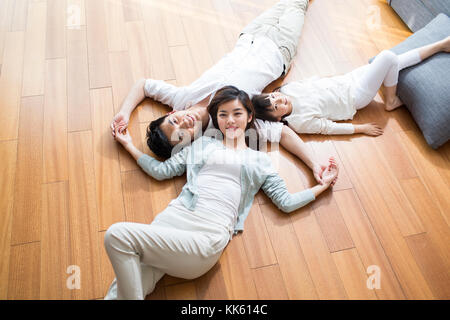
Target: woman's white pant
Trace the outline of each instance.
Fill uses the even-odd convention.
[[[201,276],[213,267],[220,257],[230,238],[230,234],[226,227],[208,220],[208,212],[194,212],[185,208],[178,200],[174,200],[164,211],[160,213],[150,225],[134,223],[116,223],[107,230],[104,240],[104,244],[116,276],[108,291],[105,299],[142,299],[154,290],[156,284],[165,274],[186,279],[192,279]]]
[[[403,69],[418,63],[421,61],[420,55],[418,49],[414,49],[403,54],[397,55],[391,51],[385,50],[379,53],[371,64],[366,65],[356,69],[351,72],[356,80],[356,85],[354,94],[355,100],[355,105],[356,109],[360,109],[368,105],[376,95],[382,84],[387,87],[391,87],[397,84],[399,71]]]

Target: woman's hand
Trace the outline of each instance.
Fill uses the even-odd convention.
[[[119,127],[116,127],[114,131],[114,136],[115,140],[122,144],[125,148],[128,146],[133,144],[132,139],[130,135],[128,130],[126,130],[126,129],[121,132],[119,132]]]
[[[129,116],[126,112],[120,111],[114,117],[110,125],[111,129],[112,136],[115,137],[116,133],[116,129],[121,133],[125,130],[127,129],[129,121]]]
[[[325,170],[322,175],[322,179],[324,184],[331,186],[333,186],[336,182],[338,175],[339,170],[337,164],[334,159],[335,158],[330,158],[328,167]]]

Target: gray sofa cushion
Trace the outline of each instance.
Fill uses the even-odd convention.
[[[397,94],[409,110],[422,132],[428,144],[435,149],[444,144],[450,137],[450,53],[438,53],[418,64],[405,69],[400,72],[397,88]],[[398,54],[400,54],[412,49],[426,45],[442,39],[450,35],[450,18],[444,14],[440,14],[423,28],[412,35],[404,41],[390,50]]]

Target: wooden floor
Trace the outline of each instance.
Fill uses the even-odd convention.
[[[232,49],[241,29],[276,0],[3,0],[0,4],[0,112],[2,119],[0,134],[0,184],[0,299],[98,299],[104,296],[114,274],[103,245],[104,232],[111,224],[121,221],[149,223],[179,192],[186,178],[159,182],[145,175],[109,134],[109,123],[135,80],[144,77],[163,79],[178,85],[187,85]],[[213,269],[200,278],[191,281],[165,276],[148,298],[153,299],[450,299],[450,147],[448,143],[436,152],[428,147],[409,113],[403,108],[387,114],[380,105],[371,105],[356,115],[354,123],[374,121],[382,125],[385,134],[376,138],[360,135],[345,137],[301,136],[319,157],[335,156],[341,167],[340,177],[335,187],[312,204],[291,214],[282,213],[262,194],[258,194],[246,223],[244,233],[234,237]],[[390,48],[410,35],[408,29],[384,0],[313,0],[310,4],[294,65],[284,82],[308,77],[341,74],[361,65],[381,50]],[[282,150],[271,154],[291,192],[302,190],[314,184],[312,175],[301,161]],[[144,143],[146,125],[169,108],[146,99],[133,115],[129,129],[143,151],[150,152]],[[69,289],[73,270],[70,266],[79,266],[81,289]],[[367,279],[380,274],[380,289],[367,289]]]

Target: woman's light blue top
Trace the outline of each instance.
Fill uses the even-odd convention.
[[[289,193],[285,183],[273,167],[271,159],[266,153],[260,152],[248,148],[242,151],[241,178],[241,194],[237,220],[233,230],[235,234],[244,229],[244,222],[251,208],[256,193],[262,188],[265,193],[279,209],[285,212],[291,212],[315,200],[315,196],[311,189],[307,189],[293,194]],[[171,178],[175,176],[180,176],[187,172],[187,181],[178,197],[186,208],[194,210],[198,199],[197,184],[197,177],[200,170],[203,166],[211,153],[219,149],[227,149],[222,141],[210,137],[202,136],[167,160],[162,162],[148,155],[141,156],[137,161],[138,165],[149,175],[158,180],[162,180]]]

